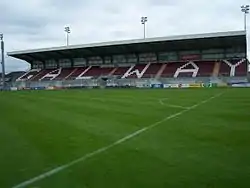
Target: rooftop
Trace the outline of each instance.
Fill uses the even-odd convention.
[[[152,50],[152,49],[156,51],[168,50],[168,51],[180,49],[188,50],[190,48],[202,48],[204,45],[214,47],[218,47],[230,45],[230,43],[245,45],[246,41],[246,31],[231,31],[229,32],[222,32],[199,34],[185,35],[151,38],[131,40],[116,41],[97,43],[64,46],[47,48],[36,49],[8,52],[7,55],[11,56],[16,58],[25,60],[29,62],[38,59],[43,60],[48,58],[61,58],[71,54],[75,54],[73,55],[76,56],[80,54],[84,56],[104,55],[109,54],[116,54],[136,52],[148,52]],[[211,38],[216,39],[211,41]]]

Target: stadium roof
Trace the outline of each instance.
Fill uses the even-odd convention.
[[[156,52],[166,51],[185,50],[205,49],[214,48],[222,48],[235,46],[239,46],[246,47],[246,31],[233,31],[231,32],[222,32],[201,34],[164,37],[151,38],[131,40],[117,41],[98,43],[65,46],[48,48],[34,49],[30,50],[16,51],[7,53],[7,55],[30,62],[35,60],[39,60],[43,61],[48,59],[74,58],[78,57],[101,56],[117,54],[135,53]]]

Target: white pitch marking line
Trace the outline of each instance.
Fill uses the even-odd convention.
[[[90,98],[90,100],[98,100],[102,102],[105,102],[105,99],[103,98],[92,97],[94,98]]]
[[[170,100],[167,98],[160,98],[162,99],[158,99],[158,100],[161,105],[175,108],[188,109],[190,108],[188,107],[181,106],[179,105],[175,105],[167,103],[164,103],[165,100]]]
[[[221,93],[214,96],[200,102],[195,105],[194,105],[187,109],[185,109],[179,112],[166,117],[161,120],[154,123],[137,131],[122,138],[116,141],[111,144],[96,150],[81,157],[66,164],[60,166],[56,168],[44,173],[37,176],[21,183],[15,186],[12,187],[14,188],[22,188],[30,185],[36,182],[51,176],[72,166],[80,162],[82,162],[86,160],[110,149],[124,142],[141,134],[146,131],[151,129],[166,121],[177,117],[181,115],[186,112],[191,111],[189,110],[194,109],[202,104],[206,103],[209,101],[222,95],[222,93]]]
[[[169,100],[169,98],[160,98],[162,99],[158,99],[158,100],[161,105],[165,105],[166,104],[162,101],[167,100]]]
[[[189,109],[191,107],[186,107],[177,105],[167,104],[164,103],[165,106],[170,107],[184,109]]]
[[[104,99],[100,98],[90,98],[90,100],[98,100],[104,102],[110,101],[124,103],[130,103],[134,104],[138,105],[136,104],[141,105],[139,104],[144,105],[149,105],[149,104],[153,105],[151,104],[155,105],[155,103],[153,102],[149,103],[151,102],[146,102],[140,101],[142,102],[138,101],[140,102],[132,100],[127,101],[129,100],[125,100],[121,98],[108,98]]]
[[[159,103],[162,105],[164,105],[163,101],[160,99],[159,98]]]

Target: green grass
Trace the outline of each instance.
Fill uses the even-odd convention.
[[[52,188],[58,187],[63,188],[81,188],[149,188],[169,187],[202,188],[219,187],[231,188],[250,187],[250,89],[204,89],[166,90],[83,90],[61,91],[39,91],[5,92],[0,93],[0,188],[15,186],[24,181],[46,172],[108,145],[134,132],[179,112],[184,110],[168,106],[170,104],[188,107],[194,105],[219,93],[224,92],[222,96],[209,101],[174,118],[163,122],[155,127],[112,148],[51,176],[36,182],[27,187]],[[159,99],[164,99],[165,106],[160,104]]]

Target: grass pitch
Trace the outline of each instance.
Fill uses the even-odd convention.
[[[131,188],[186,187],[194,188],[221,187],[230,188],[250,187],[250,89],[187,89],[185,90],[87,90],[4,92],[0,93],[0,187],[12,187],[55,168],[61,165],[67,164],[87,154],[109,145],[124,137],[153,124],[159,122],[156,126],[119,144],[59,172],[31,184],[26,187],[53,188],[57,187],[64,188]],[[219,93],[224,94],[192,109],[187,109]],[[163,119],[182,111],[186,112],[171,119]]]

